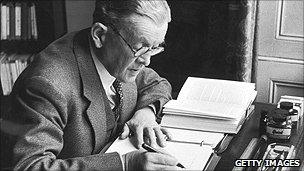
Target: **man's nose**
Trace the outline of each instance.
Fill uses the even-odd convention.
[[[144,65],[144,66],[148,66],[150,63],[150,61],[151,55],[143,55],[137,58],[137,62]]]

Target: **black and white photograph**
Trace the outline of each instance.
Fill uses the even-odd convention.
[[[290,171],[304,170],[304,9],[304,1],[300,0],[1,0],[0,92],[0,171],[39,170],[83,170],[148,171],[157,170],[248,171]]]

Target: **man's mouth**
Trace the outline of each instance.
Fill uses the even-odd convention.
[[[130,69],[131,71],[136,72],[140,70],[141,69]]]
[[[143,66],[139,66],[135,67],[134,65],[134,68],[129,68],[129,72],[130,71],[134,73],[137,73],[143,69],[145,67]]]

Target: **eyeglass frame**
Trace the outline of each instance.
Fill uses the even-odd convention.
[[[162,46],[160,46],[153,48],[154,47],[150,48],[146,47],[148,49],[141,54],[137,54],[144,48],[146,48],[143,46],[137,50],[134,50],[133,48],[128,42],[120,33],[114,25],[115,24],[109,23],[110,28],[111,27],[115,34],[117,34],[120,38],[121,36],[121,38],[129,48],[132,51],[135,58],[139,57],[148,53],[152,53],[152,55],[151,56],[157,55],[158,54],[164,51],[165,48],[163,47],[165,44],[165,42],[161,43],[164,45]],[[157,51],[153,53],[152,52],[154,51]]]

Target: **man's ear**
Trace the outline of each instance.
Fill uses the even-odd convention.
[[[93,24],[91,28],[91,36],[96,47],[97,48],[101,48],[103,46],[105,39],[106,34],[107,32],[107,28],[104,24],[97,22]]]

